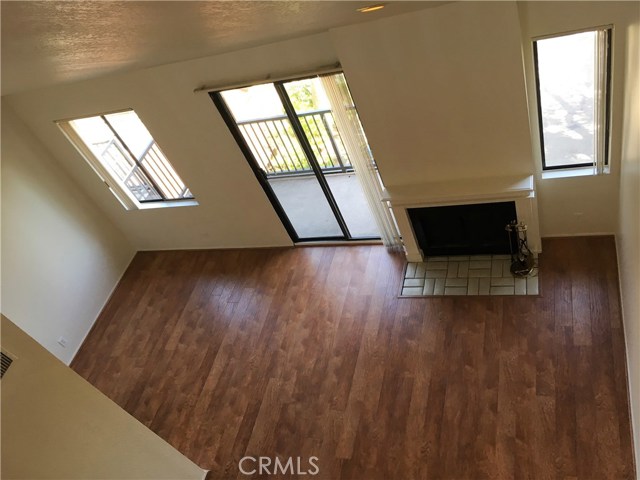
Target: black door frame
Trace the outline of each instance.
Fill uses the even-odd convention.
[[[241,150],[253,172],[273,206],[284,227],[294,243],[321,241],[358,241],[378,239],[380,237],[366,237],[352,238],[346,223],[308,140],[284,86],[287,83],[312,77],[301,77],[303,78],[272,82],[280,99],[297,138],[307,158],[315,176],[318,181],[343,235],[339,236],[307,237],[301,238],[297,233],[278,198],[268,181],[266,172],[262,170],[245,140],[228,107],[222,96],[220,91],[209,92],[210,97],[218,110]]]

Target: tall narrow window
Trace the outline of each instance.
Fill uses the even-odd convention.
[[[611,28],[599,28],[593,30],[536,40],[533,45],[535,63],[542,159],[544,170],[580,167],[594,167],[597,173],[602,173],[608,165],[609,147],[611,46]]]
[[[101,178],[127,209],[141,208],[162,202],[185,200],[193,200],[193,195],[169,162],[143,123],[133,110],[58,122],[59,126]]]

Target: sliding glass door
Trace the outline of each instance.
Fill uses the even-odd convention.
[[[294,241],[367,239],[380,237],[377,226],[350,160],[349,155],[333,114],[332,107],[319,76],[292,81],[264,84],[213,93],[211,95],[288,231]],[[355,112],[355,106],[348,106]]]
[[[292,106],[301,124],[305,135],[321,168],[322,173],[351,235],[356,238],[380,237],[377,226],[365,198],[364,193],[350,159],[335,119],[332,107],[320,77],[315,77],[283,83],[284,88],[292,102]],[[348,108],[355,115],[355,106],[351,103]],[[343,74],[336,74],[340,81],[345,83]]]

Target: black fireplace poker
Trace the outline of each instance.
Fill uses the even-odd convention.
[[[527,235],[527,225],[522,222],[518,223],[515,219],[506,225],[505,229],[508,233],[511,258],[511,265],[510,270],[513,275],[517,277],[526,277],[532,274],[535,267],[535,260],[533,254],[528,246]]]

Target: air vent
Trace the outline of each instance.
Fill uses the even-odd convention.
[[[2,378],[10,366],[13,361],[9,356],[2,352],[0,352],[0,364],[1,362],[0,378]]]

